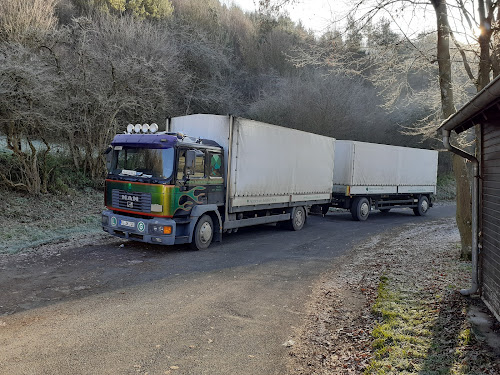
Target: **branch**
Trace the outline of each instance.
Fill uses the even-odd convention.
[[[469,28],[470,29],[472,30],[473,29],[473,25],[470,17],[470,13],[466,10],[463,0],[457,0],[457,2],[461,11],[462,14],[465,18],[468,24]]]
[[[29,191],[29,190],[26,184],[22,183],[15,183],[13,182],[6,176],[1,172],[0,173],[0,178],[10,187],[14,189],[19,189]]]
[[[464,67],[470,80],[474,82],[478,82],[477,81],[472,72],[472,70],[469,64],[464,50],[460,44],[456,39],[453,33],[453,32],[450,31],[450,35],[461,56],[463,61]]]

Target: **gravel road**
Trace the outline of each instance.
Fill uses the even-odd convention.
[[[43,247],[28,253],[0,257],[0,344],[0,373],[20,374],[281,374],[285,372],[289,349],[286,345],[297,326],[302,323],[312,284],[331,267],[333,260],[358,244],[368,241],[371,236],[404,224],[430,221],[454,215],[455,206],[439,206],[430,210],[427,217],[415,217],[410,210],[396,210],[387,214],[374,213],[367,222],[352,222],[348,213],[333,213],[324,218],[311,216],[305,228],[299,232],[291,232],[268,226],[249,228],[225,237],[222,243],[212,245],[207,251],[193,252],[182,246],[167,248],[129,242],[124,243],[115,239],[97,239],[93,246],[70,246],[62,244]]]

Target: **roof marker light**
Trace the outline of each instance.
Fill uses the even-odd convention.
[[[142,128],[142,125],[140,124],[136,124],[134,128],[135,133],[140,133]]]
[[[134,131],[134,125],[132,124],[128,124],[127,127],[127,133],[130,134]]]
[[[142,131],[143,133],[147,133],[150,129],[150,128],[149,124],[146,123],[142,125]]]
[[[151,133],[156,133],[158,130],[158,125],[155,123],[153,123],[151,124],[149,129]]]

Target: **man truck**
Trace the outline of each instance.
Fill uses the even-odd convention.
[[[206,249],[213,240],[220,241],[223,232],[234,231],[241,227],[270,223],[281,223],[293,230],[301,230],[311,207],[329,204],[331,200],[335,142],[332,138],[232,116],[204,115],[199,114],[174,118],[169,121],[168,130],[160,133],[152,132],[149,126],[129,126],[128,133],[115,135],[108,153],[108,174],[105,184],[105,204],[107,208],[102,215],[103,229],[113,235],[133,240],[167,245],[189,243],[196,249]]]
[[[262,224],[277,223],[296,231],[302,229],[310,212],[325,213],[332,207],[350,209],[354,220],[366,220],[371,210],[387,211],[394,207],[411,207],[417,215],[424,215],[432,204],[432,197],[435,192],[437,167],[437,152],[433,151],[349,141],[337,141],[332,138],[237,117],[199,114],[173,118],[168,121],[166,131],[159,132],[156,125],[129,125],[126,133],[115,135],[107,154],[108,175],[105,182],[105,210],[102,214],[102,228],[108,233],[122,238],[150,243],[169,245],[187,243],[197,250],[208,248],[212,241],[221,241],[223,232],[237,231],[241,227]]]

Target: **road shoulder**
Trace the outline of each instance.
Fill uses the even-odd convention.
[[[411,373],[440,373],[467,374],[471,373],[490,374],[500,374],[500,361],[486,344],[477,339],[467,318],[467,311],[473,306],[482,303],[477,299],[464,298],[457,291],[470,283],[470,263],[459,260],[458,235],[453,218],[409,225],[374,236],[371,240],[360,244],[347,255],[337,260],[339,267],[323,276],[315,286],[312,297],[307,308],[308,312],[306,322],[297,332],[291,349],[288,374],[333,374],[378,373],[382,374]]]

